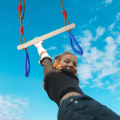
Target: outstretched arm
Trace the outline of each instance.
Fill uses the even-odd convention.
[[[33,45],[36,46],[40,57],[41,59],[40,58],[39,63],[43,66],[44,76],[51,70],[52,66],[52,59],[51,58],[46,51],[42,46],[43,41],[40,42]],[[45,84],[43,80],[43,82],[43,88],[44,90],[44,86]]]
[[[40,42],[35,44],[34,44],[37,48],[39,55],[41,59],[40,58],[39,62],[43,67],[44,75],[46,75],[50,70],[52,66],[52,59],[48,54],[44,48],[42,46],[43,41]]]

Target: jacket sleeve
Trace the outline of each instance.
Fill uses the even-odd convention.
[[[43,58],[40,62],[41,66],[43,66],[44,77],[48,72],[50,72],[53,67],[52,63],[52,59],[48,57]]]

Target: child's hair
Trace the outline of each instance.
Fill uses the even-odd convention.
[[[76,56],[68,51],[65,52],[65,53],[57,55],[54,60],[54,63],[56,59],[58,62],[60,62],[60,61],[64,55],[68,54],[72,55],[76,57]]]

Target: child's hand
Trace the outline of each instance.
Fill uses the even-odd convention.
[[[38,47],[42,47],[42,45],[43,41],[41,41],[33,45],[36,46],[38,49]],[[33,39],[38,39],[38,37],[37,37]]]

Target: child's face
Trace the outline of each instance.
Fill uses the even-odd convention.
[[[77,57],[70,54],[67,54],[63,56],[60,61],[58,65],[58,68],[63,69],[70,72],[71,73],[77,76]],[[57,67],[56,66],[56,68],[57,68]]]

